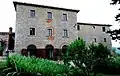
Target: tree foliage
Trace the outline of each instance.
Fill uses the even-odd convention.
[[[113,5],[120,4],[120,0],[112,0],[112,3],[109,4]],[[119,16],[120,18],[120,13],[117,13],[119,14],[115,16],[116,21],[120,21]],[[120,8],[118,9],[119,11],[120,9]]]
[[[120,40],[120,29],[116,30],[112,30],[114,31],[110,30],[106,32],[109,33],[112,38],[112,40]],[[120,0],[111,0],[113,1],[109,4],[113,5],[120,4]],[[115,21],[116,21],[120,22],[120,13],[118,13],[115,17]],[[119,11],[120,9],[120,8],[118,9]]]
[[[112,38],[112,40],[117,40],[115,39],[120,40],[120,29],[118,30],[114,30],[112,31],[110,30],[106,32],[109,33]]]
[[[68,47],[67,52],[65,56],[65,65],[66,63],[71,64],[68,62],[73,62],[75,66],[76,67],[77,67],[81,69],[82,69],[82,70],[86,76],[90,76],[90,72],[93,71],[94,67],[98,65],[106,62],[108,58],[109,54],[110,56],[110,51],[107,47],[102,44],[101,43],[97,45],[93,44],[86,45],[85,41],[82,39],[78,40],[77,40],[71,43]]]

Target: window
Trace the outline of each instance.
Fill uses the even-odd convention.
[[[30,17],[34,18],[35,16],[35,10],[30,10]]]
[[[95,26],[92,27],[95,29]]]
[[[94,42],[97,42],[96,39],[97,38],[94,38]]]
[[[47,12],[48,16],[48,19],[52,19],[52,12]]]
[[[77,25],[77,30],[80,30],[80,25]]]
[[[80,40],[80,37],[78,37],[78,40]]]
[[[105,37],[104,40],[105,43],[107,41]]]
[[[30,35],[35,35],[35,28],[30,28]]]
[[[65,28],[64,30],[64,36],[62,37],[68,37],[68,32]]]
[[[67,14],[63,14],[62,19],[63,21],[67,21]]]
[[[48,36],[52,36],[52,29],[48,29]]]
[[[105,32],[105,27],[102,27],[102,31]]]

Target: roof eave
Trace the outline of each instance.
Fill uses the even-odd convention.
[[[21,2],[13,1],[13,3],[16,11],[16,4],[24,5],[31,6],[41,7],[45,8],[58,9],[70,11],[77,12],[77,13],[81,10],[70,9],[57,7],[50,6],[42,5],[35,4],[29,3],[25,3]]]
[[[86,23],[82,23],[78,22],[77,24],[84,25],[91,25],[102,26],[109,26],[109,27],[113,25],[107,24],[98,24]]]

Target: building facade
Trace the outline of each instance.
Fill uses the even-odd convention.
[[[102,43],[110,49],[111,49],[112,46],[111,39],[110,35],[106,33],[109,29],[110,31],[110,28],[108,28],[112,25],[101,24],[97,24],[85,23],[77,23],[78,37],[78,39],[83,38],[86,42],[87,43],[96,43],[94,44]]]
[[[72,41],[76,39],[77,39],[77,31],[75,27],[74,27],[77,23],[77,12],[78,14],[79,10],[70,9],[55,7],[49,6],[39,5],[28,3],[14,2],[14,4],[16,12],[16,20],[15,37],[15,50],[16,52],[20,52],[25,55],[33,55],[33,54],[37,56],[38,57],[49,58],[53,58],[58,56],[61,48],[65,49],[64,48]]]
[[[15,48],[14,50],[18,53],[20,53],[27,56],[31,56],[33,55],[37,57],[39,57],[51,59],[58,59],[61,57],[62,53],[65,53],[66,48],[68,44],[77,39],[83,38],[87,43],[102,43],[108,47],[109,48],[111,48],[112,44],[111,43],[111,39],[109,35],[105,32],[110,29],[108,28],[112,25],[99,24],[81,23],[77,23],[77,14],[79,11],[80,10],[69,9],[56,7],[40,5],[28,3],[16,2],[14,2],[13,1],[16,12],[16,18],[15,37]]]

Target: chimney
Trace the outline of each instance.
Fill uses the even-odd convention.
[[[12,27],[10,27],[9,30],[9,34],[12,34]]]

